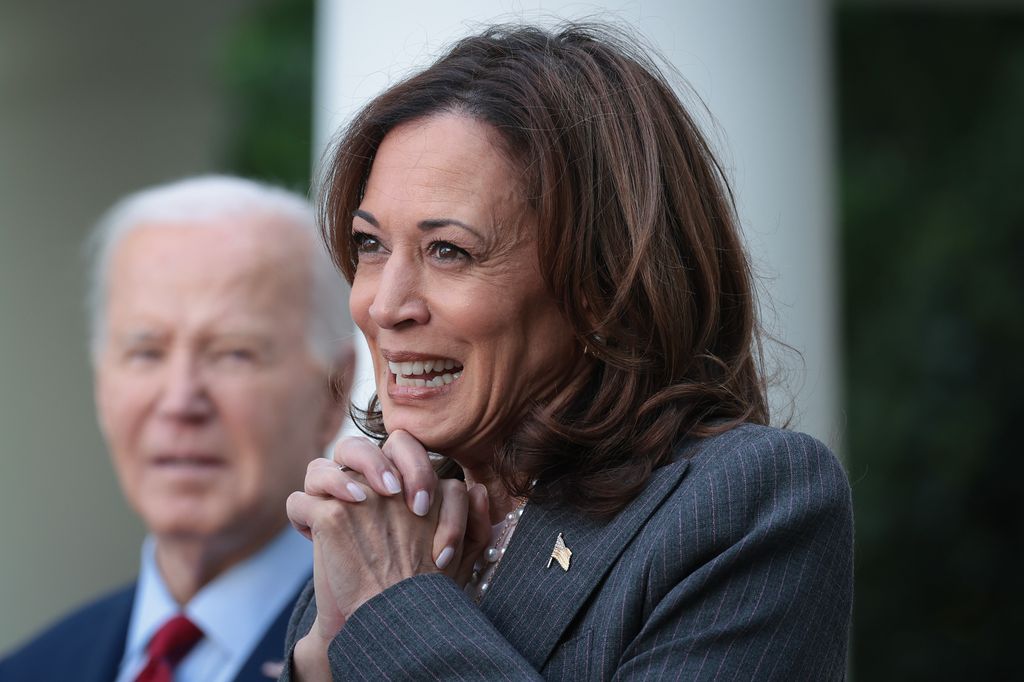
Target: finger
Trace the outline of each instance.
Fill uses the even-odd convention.
[[[311,511],[311,506],[309,503],[309,496],[303,492],[297,491],[290,494],[286,501],[286,512],[290,522],[295,529],[308,539],[312,541],[311,524],[312,526]]]
[[[411,511],[421,517],[428,513],[434,497],[438,480],[426,450],[420,442],[407,432],[401,430],[397,430],[388,437],[382,448],[384,454],[400,472],[405,492],[406,501]]]
[[[482,553],[491,542],[493,528],[490,520],[489,499],[486,487],[481,484],[475,484],[467,491],[470,505],[467,521],[467,527],[465,545],[467,553],[471,555]]]
[[[382,496],[391,496],[402,491],[400,472],[376,445],[366,437],[347,437],[340,440],[334,448],[333,458],[336,463],[351,469],[364,476],[371,489]]]
[[[307,472],[304,484],[304,492],[308,495],[322,497],[332,497],[343,501],[355,503],[365,501],[367,497],[366,490],[348,474],[337,465],[327,460],[320,460],[327,463],[327,466],[311,463],[307,468]]]
[[[322,458],[318,458],[311,461],[307,467],[307,473],[313,469],[320,468],[341,471],[347,475],[349,479],[353,480],[368,487],[367,479],[360,473],[349,467],[338,464],[333,459]]]
[[[463,585],[468,581],[473,571],[475,563],[482,558],[484,552],[490,545],[492,538],[492,527],[490,522],[489,505],[489,499],[486,487],[481,484],[475,484],[469,488],[467,492],[469,503],[466,532],[460,562],[460,566],[455,573],[455,579],[458,584]]]
[[[448,479],[439,483],[439,506],[438,519],[433,542],[433,556],[436,566],[443,571],[451,565],[453,576],[456,569],[461,566],[461,552],[467,525],[467,515],[469,507],[469,498],[464,482]]]

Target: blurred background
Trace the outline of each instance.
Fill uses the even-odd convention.
[[[667,56],[715,116],[704,120],[734,180],[741,216],[765,292],[764,316],[771,332],[801,352],[777,356],[787,377],[772,399],[782,414],[841,453],[850,476],[856,511],[856,593],[851,668],[856,679],[1011,679],[1011,651],[1024,628],[1022,458],[1013,434],[1022,414],[1024,318],[1024,2],[1005,0],[773,0],[575,3],[453,2],[425,9],[404,0],[367,7],[341,0],[181,0],[174,4],[113,0],[82,3],[0,0],[0,651],[6,650],[71,607],[134,576],[142,530],[121,497],[94,421],[82,298],[85,277],[80,244],[97,216],[117,198],[140,187],[197,173],[228,172],[263,178],[306,193],[316,161],[331,134],[360,103],[411,68],[427,62],[445,40],[494,19],[532,18],[534,9],[565,16],[591,15],[633,24]]]

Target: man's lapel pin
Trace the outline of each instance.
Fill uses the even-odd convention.
[[[262,664],[261,669],[262,674],[271,679],[277,679],[283,671],[284,667],[284,661],[269,660]]]
[[[559,532],[546,568],[550,568],[553,559],[558,563],[565,572],[569,571],[570,560],[572,552],[565,544],[562,534]]]

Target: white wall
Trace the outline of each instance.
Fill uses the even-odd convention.
[[[406,0],[372,3],[341,0],[318,1],[315,133],[320,148],[359,106],[402,75],[429,63],[441,45],[482,25],[499,21],[550,21],[557,18],[586,16],[626,22],[638,28],[682,73],[717,118],[719,149],[732,175],[745,232],[767,292],[764,318],[769,330],[802,353],[802,357],[784,354],[790,385],[772,393],[773,402],[786,410],[795,391],[796,426],[840,448],[835,230],[833,207],[833,148],[828,17],[831,4],[820,0],[655,0],[601,3],[481,0],[435,3]],[[364,372],[356,390],[372,391],[368,357],[359,357]]]

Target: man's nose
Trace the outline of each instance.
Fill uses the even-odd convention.
[[[158,407],[158,413],[163,417],[179,420],[195,421],[204,419],[212,414],[213,405],[197,359],[186,352],[172,356],[166,368],[165,380]]]
[[[423,294],[422,267],[410,259],[399,258],[393,255],[385,264],[372,302],[369,309],[370,318],[380,327],[386,329],[393,329],[405,326],[426,323],[430,316],[428,305]]]

